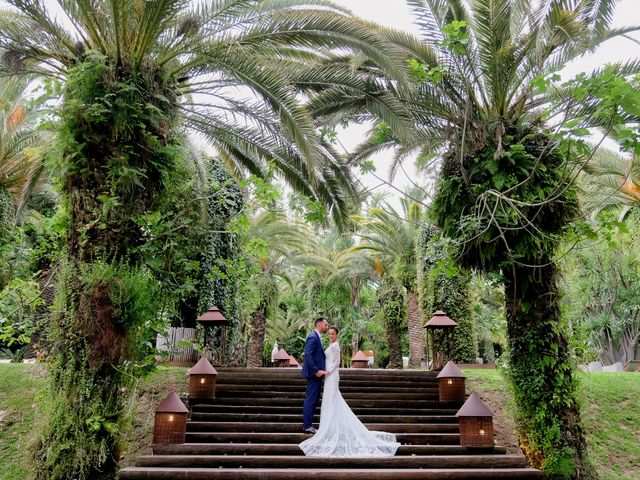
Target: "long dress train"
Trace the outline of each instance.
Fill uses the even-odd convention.
[[[302,442],[298,447],[308,456],[355,457],[375,457],[394,456],[399,445],[394,434],[384,432],[370,431],[364,426],[352,411],[343,398],[339,389],[339,377],[340,349],[338,343],[334,342],[325,350],[327,374],[325,378],[322,399],[319,429],[314,436]]]

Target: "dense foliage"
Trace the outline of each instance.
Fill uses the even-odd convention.
[[[435,350],[446,354],[450,348],[455,350],[455,355],[452,359],[458,363],[475,363],[478,353],[478,343],[475,328],[475,320],[472,314],[472,308],[469,284],[471,277],[470,273],[462,270],[456,260],[457,251],[452,243],[442,236],[435,228],[425,225],[419,230],[416,243],[418,272],[417,276],[419,296],[423,312],[430,316],[438,310],[443,311],[457,323],[453,335],[453,345],[444,345],[442,332],[431,331],[431,341],[440,340]],[[437,368],[442,368],[442,361],[439,365],[434,355],[430,353],[431,358]]]

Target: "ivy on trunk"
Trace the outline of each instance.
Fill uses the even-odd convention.
[[[51,396],[46,426],[37,449],[38,479],[114,479],[120,455],[119,431],[127,426],[125,403],[133,381],[140,373],[140,333],[156,314],[159,295],[154,279],[141,267],[138,247],[146,241],[142,220],[165,190],[164,185],[177,165],[178,148],[170,142],[175,104],[160,70],[141,71],[112,63],[100,54],[91,54],[68,72],[60,123],[60,147],[63,153],[61,184],[68,216],[69,230],[64,273],[60,275],[54,316],[47,350]]]

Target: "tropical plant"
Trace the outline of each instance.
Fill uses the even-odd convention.
[[[421,203],[410,198],[419,198],[420,191],[414,191],[410,197],[401,198],[401,213],[397,212],[389,203],[368,209],[367,216],[354,218],[361,225],[361,241],[354,249],[374,251],[386,267],[387,273],[393,275],[399,284],[406,288],[406,300],[407,320],[409,339],[409,368],[420,367],[425,353],[424,348],[424,341],[423,318],[418,298],[418,293],[416,281],[416,240],[419,227],[423,219],[423,209]]]
[[[22,241],[16,237],[15,226],[24,212],[27,202],[40,182],[43,171],[42,152],[39,148],[46,142],[46,135],[38,129],[38,121],[43,110],[37,101],[27,99],[26,94],[29,87],[29,77],[0,77],[0,291],[9,282],[12,275],[14,258],[10,250]]]
[[[394,368],[399,369],[403,368],[403,353],[401,336],[403,328],[406,324],[407,313],[406,304],[406,290],[402,285],[398,284],[393,275],[383,276],[383,279],[376,291],[376,299],[380,308],[384,324],[387,343],[389,351],[389,359],[388,368]]]
[[[268,318],[275,319],[280,289],[279,280],[292,284],[290,276],[292,265],[298,265],[301,269],[310,257],[305,247],[308,243],[309,233],[305,225],[290,223],[283,213],[275,211],[260,211],[250,222],[247,230],[240,239],[247,256],[249,277],[245,288],[251,291],[253,299],[250,315],[250,325],[247,364],[248,368],[262,366],[265,336]]]
[[[68,211],[67,262],[62,271],[49,355],[53,396],[57,399],[37,454],[38,478],[114,478],[120,456],[119,434],[124,412],[122,391],[138,368],[129,355],[147,316],[136,317],[125,313],[136,310],[128,303],[148,299],[142,290],[124,291],[118,288],[157,287],[140,263],[145,221],[159,209],[166,185],[176,180],[177,166],[185,160],[181,130],[197,131],[216,148],[218,155],[236,172],[248,170],[258,177],[268,170],[267,163],[272,163],[295,190],[324,206],[339,223],[344,213],[343,191],[352,191],[349,172],[328,146],[317,137],[312,119],[299,104],[297,92],[287,79],[288,69],[321,56],[313,52],[339,47],[349,52],[366,52],[394,71],[401,69],[396,62],[384,54],[386,42],[371,28],[324,0],[225,0],[208,2],[103,0],[60,1],[56,12],[39,0],[12,0],[0,16],[0,48],[4,48],[0,76],[12,73],[56,78],[64,82],[58,127],[58,147],[63,157],[57,169],[63,202]],[[151,296],[148,314],[160,309],[158,296]],[[132,278],[129,284],[116,280],[123,270]]]
[[[28,199],[38,184],[43,170],[42,153],[38,148],[47,141],[47,136],[38,129],[38,120],[42,118],[43,109],[36,100],[29,100],[26,95],[30,84],[30,78],[21,76],[2,76],[0,80],[0,233],[12,228],[18,215],[24,208]]]
[[[362,250],[355,250],[352,248],[354,241],[352,237],[348,237],[348,242],[343,249],[336,252],[333,261],[335,266],[335,270],[329,278],[329,281],[338,281],[348,283],[350,308],[347,310],[348,322],[343,323],[343,329],[345,324],[349,324],[351,332],[351,344],[352,356],[359,350],[360,337],[359,336],[362,332],[364,325],[361,324],[361,294],[364,288],[377,279],[377,273],[374,267],[374,260]]]
[[[0,358],[6,359],[10,360],[10,363],[22,363],[29,349],[29,345],[25,345],[20,347],[15,350],[11,350],[10,348],[0,349]]]
[[[574,332],[584,331],[587,343],[586,347],[595,353],[603,364],[608,365],[618,362],[626,363],[637,358],[639,350],[640,328],[640,288],[635,280],[640,275],[639,252],[636,240],[640,227],[637,211],[629,214],[626,223],[602,229],[597,238],[583,241],[562,260],[562,272],[563,305]]]
[[[426,346],[432,348],[432,368],[440,370],[444,367],[446,353],[452,353],[447,357],[459,363],[474,363],[478,353],[475,323],[472,311],[469,285],[471,278],[470,273],[461,269],[456,260],[457,248],[452,242],[442,236],[439,230],[428,224],[423,224],[419,230],[416,243],[417,277],[418,292],[422,311],[430,316],[438,310],[443,311],[457,323],[453,333],[454,342],[452,346],[448,335],[436,330],[431,331],[431,345]],[[455,348],[455,353],[443,350],[448,347]],[[437,355],[436,352],[441,352],[445,355]]]
[[[553,0],[537,2],[525,0],[407,0],[414,11],[423,41],[393,30],[384,32],[404,54],[416,83],[415,89],[403,89],[371,61],[359,60],[354,69],[353,58],[334,58],[335,68],[347,76],[349,69],[370,88],[365,93],[339,86],[329,88],[311,99],[311,111],[329,123],[345,118],[374,119],[376,125],[367,141],[356,150],[352,160],[366,166],[364,159],[387,147],[397,149],[392,172],[411,153],[416,152],[422,164],[435,157],[442,162],[437,190],[432,206],[433,216],[444,235],[461,244],[459,259],[463,266],[503,275],[509,340],[509,372],[517,406],[516,419],[521,444],[529,460],[551,478],[589,478],[595,475],[588,461],[566,328],[559,317],[555,253],[563,232],[579,212],[572,178],[591,153],[583,138],[591,125],[605,128],[638,117],[638,100],[633,83],[624,78],[640,69],[638,60],[608,67],[589,75],[584,75],[566,86],[553,85],[559,68],[611,38],[633,31],[637,28],[610,28],[616,0]],[[402,119],[392,119],[366,107],[366,96],[382,91],[392,94],[403,104],[414,128],[406,132],[395,127]],[[637,132],[629,128],[623,132],[628,145],[637,145]],[[350,93],[348,100],[337,92]],[[553,102],[552,112],[544,109]]]
[[[488,363],[494,363],[496,359],[496,350],[495,345],[499,347],[499,354],[503,351],[506,344],[506,324],[503,287],[500,282],[483,275],[472,275],[469,287],[470,300],[472,305],[481,357]]]
[[[618,210],[621,221],[634,208],[640,206],[640,156],[635,154],[627,155],[603,148],[599,148],[585,166],[585,173],[581,178],[581,185],[583,190],[582,203],[586,211],[596,214],[604,210]]]

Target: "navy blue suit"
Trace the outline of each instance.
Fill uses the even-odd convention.
[[[307,338],[305,344],[304,360],[301,374],[307,378],[307,384],[306,393],[303,410],[303,429],[313,426],[313,417],[319,400],[322,380],[322,377],[316,377],[316,373],[320,370],[325,370],[325,356],[323,347],[319,335],[315,329]]]

